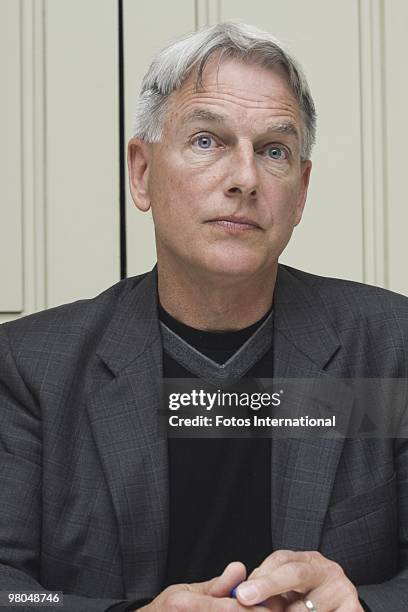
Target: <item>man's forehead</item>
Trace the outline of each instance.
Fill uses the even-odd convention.
[[[183,125],[187,127],[192,124],[202,121],[222,125],[228,126],[230,119],[229,115],[207,108],[198,106],[188,111],[183,117]],[[291,135],[297,138],[299,137],[299,131],[296,122],[292,119],[279,120],[267,119],[262,122],[262,124],[264,131]]]
[[[198,84],[196,70],[180,88],[171,94],[170,115],[184,126],[201,121],[227,125],[237,119],[249,119],[267,128],[268,118],[278,131],[295,134],[302,120],[298,102],[281,70],[272,70],[263,66],[247,64],[230,58],[218,64],[213,63],[204,69],[202,84]]]

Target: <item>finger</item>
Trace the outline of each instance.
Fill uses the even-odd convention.
[[[247,580],[251,579],[257,575],[267,573],[278,568],[287,563],[298,561],[300,562],[315,563],[327,561],[321,554],[316,551],[295,551],[282,549],[274,552],[264,559],[261,565],[254,569],[252,573],[248,576]]]
[[[193,583],[183,584],[184,591],[185,590],[215,597],[229,597],[231,593],[231,590],[246,578],[246,568],[244,564],[238,561],[236,562],[232,562],[226,566],[222,574],[208,581]]]
[[[291,562],[286,564],[267,574],[260,574],[250,580],[246,581],[239,586],[237,590],[237,596],[240,602],[246,605],[254,605],[261,602],[274,595],[279,595],[288,591],[294,590],[303,593],[311,591],[319,585],[323,580],[325,576],[317,566],[313,566],[309,563],[301,562]]]
[[[265,609],[257,606],[242,606],[236,599],[228,598],[219,598],[184,589],[172,592],[167,599],[165,609],[170,611],[175,609],[178,612],[265,612]]]
[[[336,612],[344,608],[350,612],[355,612],[362,609],[359,602],[357,590],[347,578],[346,580],[333,580],[324,584],[302,596],[298,595],[296,603],[293,603],[287,608],[288,612],[306,612],[306,608],[304,600],[310,600],[313,604],[316,610],[336,610]]]
[[[310,601],[314,605],[315,609],[321,611],[330,612],[338,609],[330,603],[324,607],[321,601],[315,595],[309,594],[307,596],[303,596],[295,602],[292,603],[287,607],[286,612],[307,612],[308,608],[305,602]]]
[[[271,612],[282,612],[286,611],[286,608],[288,604],[288,600],[284,596],[278,595],[269,598],[257,604],[257,607],[261,607],[264,612],[267,610]]]
[[[337,611],[341,609],[345,606],[349,612],[354,612],[361,611],[361,606],[359,602],[357,589],[347,577],[341,568],[338,566],[332,568],[333,572],[330,577],[313,590],[309,591],[306,595],[298,595],[296,599],[309,599],[314,605],[317,610]],[[294,606],[287,609],[291,612],[305,612],[303,601],[301,605]]]
[[[230,596],[232,589],[242,582],[245,581],[247,572],[245,565],[242,563],[237,561],[228,564],[221,575],[212,580],[207,583],[207,588],[206,593],[214,597],[226,597]]]
[[[286,612],[287,608],[288,602],[283,596],[279,595],[278,596],[274,596],[262,602],[262,608],[263,612],[269,611],[270,612]],[[257,607],[259,606],[254,606]]]
[[[305,601],[310,601],[319,612],[322,611],[328,612],[341,610],[344,603],[348,612],[358,610],[358,606],[355,607],[359,601],[350,596],[350,592],[340,586],[337,588],[336,583],[331,584],[329,583],[303,595],[297,594],[296,600],[291,603],[286,609],[286,612],[307,612],[307,608]]]

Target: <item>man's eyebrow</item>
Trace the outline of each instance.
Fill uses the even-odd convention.
[[[226,117],[216,112],[204,109],[196,109],[187,114],[187,115],[184,119],[183,123],[186,124],[201,120],[213,121],[219,123],[226,121]]]
[[[185,116],[183,123],[186,125],[200,120],[211,121],[218,123],[224,123],[227,119],[224,115],[205,109],[195,109]],[[289,121],[290,122],[283,122],[271,123],[265,128],[264,133],[275,133],[292,135],[299,139],[299,130],[293,122]]]
[[[300,136],[299,131],[295,124],[292,122],[281,122],[279,123],[273,123],[268,125],[265,131],[267,133],[273,133],[286,134],[294,136],[298,141]]]

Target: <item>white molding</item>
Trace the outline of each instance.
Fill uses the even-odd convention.
[[[19,0],[0,0],[0,72],[3,86],[1,103],[2,113],[0,124],[1,139],[0,161],[2,184],[2,200],[0,212],[0,280],[2,287],[0,302],[0,316],[18,316],[24,309],[23,274],[23,209],[21,188],[22,176],[22,144],[21,123],[22,105],[21,76],[21,6]]]
[[[219,22],[221,17],[221,0],[196,0],[196,29],[209,25],[213,25]]]
[[[46,233],[45,154],[45,82],[44,59],[44,0],[18,0],[20,5],[21,57],[21,96],[22,144],[22,192],[23,212],[22,219],[23,229],[23,278],[24,310],[20,313],[0,313],[0,322],[10,321],[46,308]]]
[[[360,0],[360,65],[361,89],[362,168],[363,238],[364,282],[385,287],[388,287],[387,220],[386,183],[385,123],[384,108],[385,104],[383,12],[383,0]]]
[[[45,82],[44,59],[44,26],[45,12],[43,0],[22,0],[22,32],[23,50],[22,54],[23,114],[23,203],[24,243],[24,268],[25,314],[44,309],[46,305],[46,234],[45,153]]]

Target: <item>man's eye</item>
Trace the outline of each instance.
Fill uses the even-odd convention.
[[[282,160],[286,160],[288,156],[286,150],[282,147],[275,145],[274,145],[267,148],[266,151],[269,158],[275,160],[279,161]]]
[[[203,149],[210,149],[212,145],[215,141],[214,138],[209,135],[200,135],[196,137],[195,137],[192,142],[198,146],[198,148]]]

